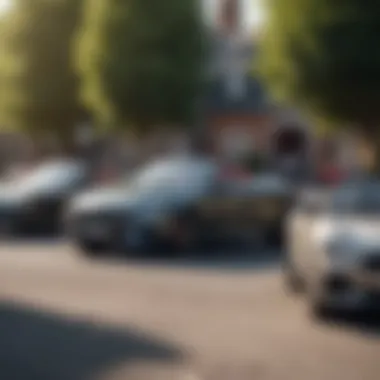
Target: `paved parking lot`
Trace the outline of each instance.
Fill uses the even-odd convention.
[[[194,261],[127,261],[118,259],[95,261],[88,261],[78,256],[64,241],[45,243],[40,242],[3,243],[0,248],[0,378],[16,380],[52,380],[101,379],[159,380],[163,379],[208,380],[337,380],[378,380],[380,371],[380,324],[375,319],[363,320],[341,316],[333,323],[316,323],[307,317],[303,302],[284,295],[278,265],[273,260],[258,259],[246,256],[232,255],[224,260]]]

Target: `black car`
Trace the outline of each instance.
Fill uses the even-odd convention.
[[[87,254],[97,254],[110,250],[141,252],[163,249],[167,252],[182,252],[195,249],[206,244],[249,238],[260,229],[268,233],[278,228],[278,222],[288,204],[289,189],[272,182],[266,185],[258,180],[255,185],[251,183],[236,183],[222,179],[219,166],[210,160],[194,158],[180,158],[163,160],[146,166],[131,177],[111,187],[94,189],[78,195],[72,199],[66,213],[67,230],[75,245]]]
[[[60,160],[39,165],[28,173],[5,182],[0,187],[0,231],[3,233],[47,233],[58,232],[61,226],[63,208],[68,199],[77,191],[81,189],[88,183],[89,177],[89,173],[84,163],[76,161],[66,160]]]

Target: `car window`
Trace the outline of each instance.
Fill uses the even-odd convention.
[[[145,191],[151,188],[155,188],[164,186],[172,182],[178,177],[178,174],[181,174],[176,166],[170,164],[166,165],[156,165],[150,166],[137,173],[136,176],[129,181],[129,184],[133,190],[140,191]]]
[[[163,191],[166,189],[183,191],[187,189],[193,190],[195,189],[209,179],[211,180],[213,173],[213,166],[194,161],[182,161],[172,161],[153,164],[144,168],[128,181],[129,188],[133,191],[140,192],[159,191]]]
[[[380,213],[380,185],[371,185],[367,186],[354,186],[356,187],[348,186],[337,190],[333,195],[331,201],[331,208],[334,212],[341,213]]]

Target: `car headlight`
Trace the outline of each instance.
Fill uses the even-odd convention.
[[[355,264],[361,255],[361,248],[358,243],[351,240],[344,240],[346,241],[340,240],[333,240],[328,242],[326,246],[326,250],[328,257],[333,264],[348,264],[350,265]]]

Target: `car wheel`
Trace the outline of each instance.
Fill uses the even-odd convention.
[[[283,233],[281,228],[279,228],[273,227],[275,228],[271,228],[266,232],[265,237],[265,244],[271,248],[281,248],[283,244]]]
[[[295,268],[293,263],[289,260],[291,259],[286,259],[286,260],[283,266],[283,270],[285,283],[285,286],[288,291],[293,294],[299,294],[305,291],[305,281]]]
[[[153,230],[147,227],[139,226],[135,225],[132,230],[131,228],[121,229],[117,234],[114,240],[114,249],[121,254],[126,255],[129,257],[140,257],[149,255],[156,250],[159,242]]]
[[[14,237],[18,237],[22,235],[22,229],[17,220],[13,219],[9,219],[5,220],[0,223],[0,236],[3,237],[7,238]]]
[[[325,320],[329,318],[332,314],[332,310],[326,303],[321,300],[309,299],[308,303],[309,314],[311,318],[319,321],[320,320]]]
[[[307,300],[308,312],[311,318],[317,320],[323,320],[327,319],[331,316],[333,311],[330,305],[327,303],[323,293],[320,291],[318,286],[314,285],[310,285],[307,294]]]
[[[106,250],[104,246],[104,245],[98,243],[92,242],[85,242],[83,241],[78,243],[78,246],[82,255],[89,258],[94,258],[99,257],[104,255]]]
[[[176,226],[175,239],[173,246],[173,252],[177,255],[184,256],[193,255],[197,252],[202,249],[202,242],[201,233],[199,228],[200,224],[197,214],[191,210],[178,216],[175,221]]]

